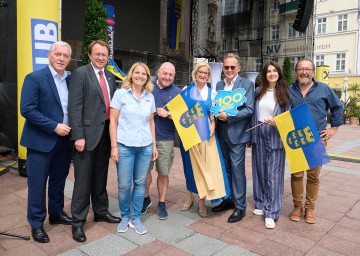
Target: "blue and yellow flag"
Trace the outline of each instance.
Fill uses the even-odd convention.
[[[182,0],[171,0],[170,2],[171,6],[170,11],[170,33],[169,48],[172,48],[178,50],[179,48],[180,37],[181,31],[181,16],[182,4]]]
[[[178,95],[169,102],[166,106],[170,112],[176,128],[183,145],[185,151],[186,151],[195,145],[210,138],[209,119],[208,114],[208,110],[201,96],[194,83],[192,83]]]
[[[282,140],[286,153],[288,164],[292,173],[303,171],[323,165],[330,161],[320,137],[320,133],[317,129],[308,106],[304,103],[275,117],[274,119]]]
[[[121,79],[123,82],[126,78],[126,74],[118,67],[116,63],[113,59],[109,59],[108,63],[106,67],[106,69],[116,76],[117,77]]]

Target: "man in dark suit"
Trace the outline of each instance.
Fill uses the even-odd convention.
[[[105,69],[108,61],[110,50],[109,46],[106,42],[99,40],[95,40],[89,46],[88,53],[91,63],[76,69],[72,74],[72,78],[69,89],[69,122],[72,130],[70,135],[75,147],[74,162],[75,181],[72,200],[71,208],[73,219],[72,228],[72,232],[74,240],[80,242],[86,242],[86,237],[83,229],[90,205],[90,195],[94,217],[94,221],[104,221],[110,223],[119,223],[121,219],[110,214],[108,210],[109,203],[106,189],[110,151],[109,120],[110,101],[116,89],[115,77],[110,72]]]
[[[71,148],[69,142],[69,134],[71,129],[68,124],[68,115],[67,111],[68,99],[68,90],[69,78],[65,69],[69,63],[71,58],[71,48],[69,44],[60,41],[53,44],[50,48],[48,53],[49,65],[45,68],[31,73],[26,76],[22,88],[20,109],[22,116],[26,119],[20,142],[21,145],[27,148],[28,198],[28,207],[27,218],[32,230],[32,236],[36,242],[45,243],[49,242],[49,238],[43,228],[43,223],[46,217],[46,183],[49,178],[48,189],[48,206],[49,220],[50,224],[71,224],[71,218],[63,211],[64,205],[64,191],[65,181],[68,174],[71,157]]]
[[[246,144],[250,139],[250,133],[245,131],[249,126],[254,107],[254,83],[239,76],[238,73],[241,69],[239,56],[235,54],[229,53],[224,57],[223,70],[226,78],[216,84],[216,91],[223,90],[232,91],[238,88],[245,88],[245,93],[246,101],[242,106],[238,107],[238,112],[236,116],[229,116],[222,111],[217,117],[216,131],[219,139],[220,145],[222,151],[230,185],[231,195],[229,199],[225,200],[219,205],[211,209],[215,212],[218,212],[235,208],[233,213],[228,219],[229,224],[240,221],[245,217],[246,203],[246,187],[245,164],[245,154]]]

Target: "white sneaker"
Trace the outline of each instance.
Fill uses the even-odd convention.
[[[264,215],[264,211],[259,209],[254,209],[253,212],[254,215],[256,215],[260,216]]]
[[[121,222],[118,224],[117,228],[117,232],[120,233],[124,233],[128,230],[129,218],[122,218]]]
[[[274,229],[275,227],[275,223],[273,219],[269,218],[265,218],[265,227],[269,229]]]
[[[129,225],[130,227],[135,229],[136,233],[141,234],[139,235],[145,234],[147,233],[147,229],[146,228],[140,220],[141,219],[135,219],[137,220],[133,220],[129,221]]]

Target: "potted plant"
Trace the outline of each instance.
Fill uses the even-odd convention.
[[[349,124],[352,125],[357,125],[359,124],[360,110],[360,106],[358,106],[356,104],[352,105],[349,109],[349,112],[347,113],[349,120]]]
[[[350,117],[356,117],[356,112],[360,110],[358,110],[359,106],[356,105],[359,103],[360,103],[360,95],[356,93],[359,88],[359,85],[357,84],[351,84],[348,89],[345,89],[341,92],[343,93],[345,97],[343,97],[342,96],[341,101],[343,105],[343,121],[344,125],[346,123],[346,119]],[[353,91],[352,95],[351,96],[347,96],[349,95],[349,90]]]

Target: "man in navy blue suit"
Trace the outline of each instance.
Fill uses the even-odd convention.
[[[238,75],[241,69],[239,56],[237,54],[229,53],[224,57],[223,70],[225,75],[225,79],[217,83],[216,90],[233,91],[238,88],[245,88],[245,93],[246,101],[242,106],[238,107],[238,112],[236,116],[229,116],[224,112],[221,111],[217,117],[216,129],[224,159],[231,192],[230,198],[225,200],[219,205],[212,208],[214,212],[224,211],[230,209],[235,209],[228,219],[229,224],[240,221],[245,217],[246,203],[246,187],[245,164],[245,154],[246,144],[250,139],[250,133],[245,131],[249,126],[254,107],[254,83]]]
[[[49,238],[43,228],[43,224],[46,217],[46,185],[48,180],[48,211],[50,224],[63,224],[70,225],[72,220],[64,211],[64,191],[65,181],[69,171],[72,149],[69,142],[69,134],[71,129],[68,124],[68,114],[67,110],[68,100],[68,91],[69,77],[65,69],[70,62],[71,54],[71,48],[69,44],[60,41],[53,44],[50,48],[48,53],[49,65],[42,69],[31,73],[26,76],[22,88],[20,108],[22,116],[26,119],[20,142],[21,145],[27,148],[27,162],[26,166],[28,175],[28,201],[27,218],[32,230],[32,237],[36,242],[45,243],[49,242]]]

